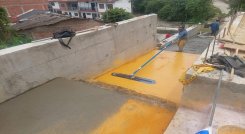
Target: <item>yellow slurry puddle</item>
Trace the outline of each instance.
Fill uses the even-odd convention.
[[[120,108],[119,112],[118,112],[111,117],[106,120],[101,126],[91,133],[96,134],[159,134],[163,133],[165,129],[166,129],[174,114],[174,112],[169,111],[163,108],[145,103],[135,100],[129,100]]]
[[[159,98],[173,102],[177,104],[179,103],[182,94],[182,90],[183,86],[178,80],[182,74],[184,72],[191,66],[198,56],[199,55],[191,54],[174,52],[170,52],[166,51],[161,54],[144,68],[136,76],[152,79],[156,81],[156,84],[147,84],[135,81],[112,76],[111,73],[115,72],[119,73],[130,74],[156,53],[159,51],[155,50],[149,53],[121,66],[120,67],[109,72],[96,78],[95,77],[95,81],[105,83],[111,85],[122,87],[136,92],[141,94],[154,96]]]
[[[243,128],[242,128],[235,126],[224,126],[218,129],[218,134],[245,134],[245,129]]]

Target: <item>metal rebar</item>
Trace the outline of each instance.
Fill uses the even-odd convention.
[[[214,51],[216,42],[216,34],[215,36],[213,46],[213,48],[211,56],[213,56]]]
[[[216,107],[216,103],[220,90],[221,83],[222,81],[223,74],[223,70],[224,69],[220,70],[220,75],[217,88],[215,89],[215,93],[212,100],[212,107],[209,119],[209,123],[208,126],[210,126],[211,128],[213,120]]]
[[[210,42],[206,51],[204,62],[205,63],[206,63],[209,50],[210,46],[211,46],[211,42]]]

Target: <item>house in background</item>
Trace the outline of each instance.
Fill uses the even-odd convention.
[[[33,15],[29,15],[27,14],[22,17],[25,17],[24,21],[19,22],[12,26],[18,33],[23,34],[33,39],[33,40],[37,40],[45,38],[52,37],[54,32],[62,31],[63,30],[67,30],[80,31],[99,26],[104,25],[102,22],[90,19],[71,18],[71,17],[59,14],[49,13],[47,13],[43,12],[45,13],[40,13]]]
[[[48,0],[0,0],[0,6],[6,9],[6,10],[11,21],[12,22],[16,22],[18,18],[17,16],[27,12],[30,12],[30,10],[48,10]]]
[[[102,14],[107,10],[115,8],[122,8],[126,10],[128,12],[132,12],[131,7],[131,0],[49,0],[49,9],[52,13],[53,12],[61,14],[68,15],[71,17],[78,18],[82,18],[87,19],[85,18],[92,19],[101,18]]]
[[[131,13],[132,12],[131,1],[132,0],[98,0],[98,11],[101,16],[106,10],[116,8],[122,8],[126,10],[126,11]]]

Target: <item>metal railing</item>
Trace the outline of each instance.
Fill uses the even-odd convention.
[[[78,9],[83,10],[91,10],[96,11],[96,9],[95,8],[87,7],[81,7]]]
[[[78,7],[68,7],[68,10],[78,10]]]

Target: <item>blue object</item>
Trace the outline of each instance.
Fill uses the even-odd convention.
[[[212,24],[210,25],[212,33],[216,33],[219,29],[219,23],[217,22],[212,22],[214,23],[210,23]]]
[[[199,131],[200,132],[194,133],[197,134],[212,134],[212,128],[210,127],[207,128]]]
[[[196,133],[197,134],[210,134],[208,130],[202,130]]]
[[[182,29],[184,30],[180,31],[177,38],[179,39],[183,39],[187,38],[188,31],[187,33],[186,29]]]

